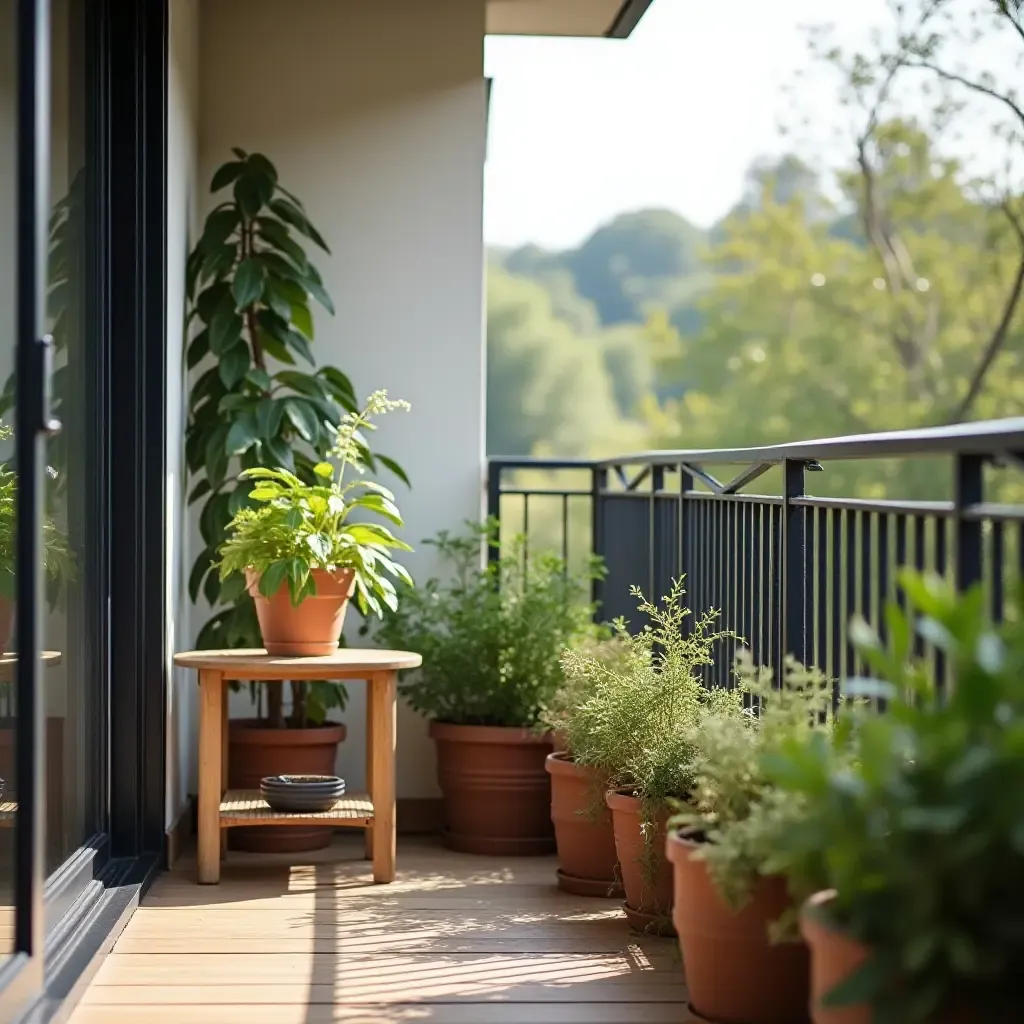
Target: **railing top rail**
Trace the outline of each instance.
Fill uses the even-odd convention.
[[[751,448],[649,451],[595,461],[593,465],[605,467],[644,464],[667,466],[690,462],[698,464],[742,464],[755,463],[776,464],[788,459],[813,461],[928,456],[951,454],[982,455],[1024,454],[1024,417],[1010,418],[926,428],[845,436]]]

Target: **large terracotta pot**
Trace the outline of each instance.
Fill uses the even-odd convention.
[[[796,1024],[809,1020],[808,997],[810,977],[809,952],[804,942],[769,943],[768,927],[792,906],[785,880],[780,877],[760,878],[750,900],[738,913],[731,910],[717,892],[704,861],[693,856],[701,844],[673,832],[668,838],[666,854],[674,869],[673,919],[679,939],[692,1009],[705,1018],[724,1024]]]
[[[551,737],[527,729],[460,725],[431,722],[430,733],[436,742],[438,779],[444,801],[445,841],[450,848],[467,853],[503,856],[551,854],[556,846],[550,812],[551,790],[544,760],[552,752]]]
[[[624,894],[620,883],[611,814],[604,802],[599,777],[593,770],[577,765],[567,753],[553,753],[545,759],[551,785],[551,818],[554,825],[559,863],[557,875],[559,888],[577,895],[603,897],[620,897]],[[600,813],[594,814],[595,802]]]
[[[305,598],[298,606],[292,605],[287,581],[271,598],[264,597],[258,590],[259,574],[247,569],[246,578],[249,595],[253,597],[265,649],[269,654],[279,656],[327,656],[337,650],[349,599],[354,585],[354,572],[348,569],[333,573],[314,568],[311,574],[316,584],[316,594]]]
[[[830,890],[811,897],[801,911],[801,930],[811,952],[811,1014],[814,1024],[873,1024],[874,1016],[868,1003],[837,1008],[823,1007],[822,1002],[827,994],[868,960],[869,950],[833,926],[824,912],[835,894]],[[995,1012],[974,1005],[971,1000],[954,996],[930,1019],[929,1024],[1007,1024],[1020,1019],[1019,1011]]]
[[[254,720],[232,720],[229,724],[228,788],[259,790],[261,778],[283,774],[334,775],[339,743],[345,739],[346,729],[342,724],[298,729],[292,728],[276,729]],[[332,828],[297,826],[261,826],[228,829],[229,848],[257,852],[304,852],[324,848],[330,844],[333,833]]]
[[[606,792],[606,802],[612,813],[615,844],[626,898],[623,907],[630,924],[636,931],[669,936],[675,934],[671,919],[673,892],[673,878],[671,866],[665,856],[667,809],[657,813],[652,836],[645,837],[642,832],[641,801],[628,790]]]

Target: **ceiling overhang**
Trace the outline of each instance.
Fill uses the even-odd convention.
[[[487,33],[494,35],[512,35],[627,38],[654,0],[487,0]]]

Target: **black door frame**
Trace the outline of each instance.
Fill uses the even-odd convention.
[[[101,258],[91,277],[88,314],[96,336],[106,340],[97,356],[95,384],[108,430],[106,485],[93,497],[105,518],[109,542],[103,574],[109,608],[107,636],[95,638],[110,680],[92,725],[104,739],[102,763],[96,766],[104,830],[88,841],[47,880],[44,875],[45,765],[43,708],[37,698],[38,656],[20,658],[17,672],[19,809],[16,837],[15,952],[0,965],[0,1024],[21,1019],[46,1020],[86,982],[164,860],[167,659],[165,619],[166,377],[166,217],[168,0],[91,0],[86,12],[89,172],[93,177],[87,224]],[[18,290],[16,459],[19,469],[18,557],[21,566],[39,566],[44,431],[48,418],[44,331],[48,210],[50,0],[18,0]],[[18,571],[18,651],[40,651],[41,573]]]

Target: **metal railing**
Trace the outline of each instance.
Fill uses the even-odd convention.
[[[502,523],[502,535],[525,534],[531,546],[553,549],[568,560],[598,554],[608,572],[593,588],[601,621],[621,616],[637,625],[636,603],[628,589],[636,584],[652,599],[666,594],[674,578],[686,576],[687,605],[695,611],[719,609],[723,626],[739,634],[757,661],[779,671],[787,653],[839,680],[862,670],[848,637],[850,619],[859,614],[885,633],[884,604],[901,596],[895,580],[901,566],[937,571],[963,588],[982,582],[992,616],[1003,618],[1010,579],[1024,574],[1024,505],[986,500],[1009,476],[1024,471],[1024,417],[981,423],[836,438],[747,449],[648,452],[599,461],[492,458],[488,470],[488,512]],[[905,460],[924,460],[949,500],[911,500],[813,496],[811,484],[821,472],[850,460]],[[706,674],[708,684],[729,685],[733,651],[727,647]],[[932,658],[940,681],[947,675],[941,657],[918,640],[919,653]],[[774,493],[747,493],[752,484],[775,480]]]

